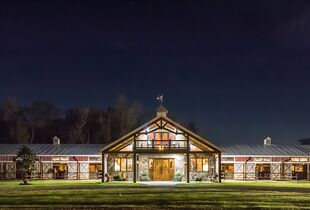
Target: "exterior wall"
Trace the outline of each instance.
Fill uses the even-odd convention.
[[[77,166],[78,168],[77,162],[68,162],[68,179],[78,179],[77,173],[78,175],[78,170]]]
[[[182,176],[182,181],[185,181],[186,179],[186,167],[184,163],[185,163],[186,159],[184,155],[182,154],[154,154],[148,155],[143,154],[139,155],[139,160],[137,178],[139,180],[141,180],[141,176],[143,173],[148,175],[150,178],[149,172],[149,168],[148,163],[149,159],[154,158],[154,159],[159,158],[169,158],[174,159],[174,173],[180,173],[183,177]]]
[[[304,170],[306,173],[305,179],[310,179],[310,169],[309,162],[290,162],[292,157],[272,157],[270,162],[255,162],[255,158],[243,157],[235,157],[230,161],[224,160],[222,163],[234,165],[232,177],[236,180],[255,180],[259,178],[255,169],[256,164],[270,164],[270,180],[295,180],[297,176],[294,176],[293,169],[294,166],[300,164],[307,166]],[[141,181],[141,174],[144,173],[148,174],[148,158],[175,158],[175,173],[179,173],[183,175],[182,181],[186,181],[186,155],[182,154],[140,154],[138,160],[139,163],[137,169],[137,181]],[[88,157],[85,156],[81,157],[77,157],[69,156],[68,161],[61,161],[69,166],[65,179],[91,179],[89,172],[89,163],[99,163],[99,161],[95,162],[87,161]],[[53,163],[59,163],[59,161],[52,161],[52,156],[38,156],[39,162],[35,163],[35,168],[32,173],[32,179],[54,179],[55,177],[53,170]],[[193,181],[197,178],[202,178],[203,181],[210,181],[212,176],[216,173],[216,156],[198,153],[196,154],[191,154],[190,158],[193,157],[209,157],[209,170],[206,172],[190,172],[190,180]],[[0,161],[0,179],[20,179],[20,175],[16,175],[16,168],[15,164],[12,160],[14,156],[1,156],[1,159],[6,161]],[[114,157],[123,157],[128,156],[128,154],[116,155],[109,154],[105,166],[107,171],[111,177],[116,175],[120,175],[129,181],[133,181],[133,172],[113,172],[114,164]],[[92,176],[92,178],[99,178],[95,176]],[[98,174],[102,172],[97,171]],[[227,158],[224,155],[223,158]]]
[[[79,165],[79,179],[89,179],[89,163],[87,162],[80,162]]]
[[[245,175],[246,180],[254,180],[256,179],[255,168],[256,164],[255,163],[247,162],[245,165],[246,174]]]
[[[45,179],[51,179],[55,178],[53,176],[53,163],[51,162],[42,162],[41,166],[42,170],[41,168],[42,172],[42,178]]]
[[[244,168],[244,163],[234,163],[234,179],[237,180],[244,180],[245,177],[244,176],[245,171],[244,170],[245,166]]]
[[[112,178],[117,175],[121,175],[120,176],[128,181],[133,181],[133,171],[122,172],[120,171],[114,171],[114,164],[115,158],[120,157],[128,157],[128,155],[126,154],[121,154],[122,153],[118,154],[108,155],[106,165],[107,163],[107,172],[108,176],[112,177]],[[131,155],[130,157],[132,157]]]
[[[271,180],[281,180],[281,174],[282,164],[280,163],[271,163],[270,167],[271,171],[271,175],[270,176]]]
[[[8,162],[4,165],[6,165],[6,179],[15,179],[16,177],[16,164],[13,162]]]
[[[214,181],[215,177],[218,175],[217,172],[217,159],[215,154],[206,154],[198,153],[196,154],[191,154],[190,158],[195,158],[204,157],[208,158],[208,171],[200,172],[190,171],[190,181],[194,181],[198,178],[203,180],[201,181]]]
[[[90,179],[89,172],[89,163],[96,164],[100,164],[101,166],[101,161],[83,161],[79,162],[75,160],[70,162],[71,157],[68,158],[69,161],[52,161],[52,158],[48,156],[37,156],[38,161],[35,163],[34,168],[31,173],[31,179],[55,179],[54,164],[67,164],[67,170],[65,174],[64,179]],[[15,162],[11,161],[0,161],[0,180],[21,179],[21,174],[16,168]],[[96,176],[95,175],[91,178],[101,178],[101,171],[97,171]],[[83,157],[82,160],[88,160],[88,158]],[[2,159],[8,159],[3,156],[2,155]],[[8,157],[11,159],[13,157]],[[100,156],[97,157],[100,158]]]

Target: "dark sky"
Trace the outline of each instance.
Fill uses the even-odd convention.
[[[133,100],[139,101],[144,107],[146,113],[151,113],[158,105],[155,99],[158,94],[165,94],[165,105],[169,111],[180,119],[195,122],[203,134],[219,144],[229,144],[246,143],[251,144],[262,143],[265,136],[271,136],[274,143],[295,144],[299,138],[310,137],[310,1],[193,1],[149,1],[145,0],[141,1],[19,1],[0,1],[0,101],[10,96],[15,96],[20,104],[29,104],[36,100],[44,100],[52,102],[63,108],[82,105],[100,106],[104,107],[112,103],[118,95],[122,94]]]

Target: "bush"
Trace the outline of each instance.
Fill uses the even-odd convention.
[[[141,181],[150,181],[150,180],[149,176],[145,173],[142,173],[141,176]]]
[[[175,173],[175,174],[172,180],[173,181],[179,182],[182,181],[182,177],[183,177],[181,173]]]
[[[201,177],[197,177],[196,176],[195,181],[202,181],[202,178]]]
[[[119,174],[114,176],[113,175],[113,180],[116,181],[124,181],[120,175]]]

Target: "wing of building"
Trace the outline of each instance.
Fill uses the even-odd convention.
[[[28,175],[34,179],[100,179],[104,181],[114,180],[149,181],[221,181],[221,179],[250,180],[275,180],[310,179],[309,167],[310,145],[275,145],[271,143],[271,138],[267,138],[261,145],[239,145],[219,146],[207,139],[194,133],[171,119],[167,115],[168,111],[161,105],[157,110],[154,118],[115,141],[109,144],[62,144],[58,138],[54,139],[53,144],[31,144],[25,145],[34,151],[37,157],[37,161],[34,170]],[[23,145],[17,144],[0,144],[0,179],[21,179],[21,173],[16,166],[14,159],[19,149]]]

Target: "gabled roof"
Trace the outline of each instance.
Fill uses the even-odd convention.
[[[152,124],[162,119],[167,122],[172,124],[179,129],[182,130],[195,138],[196,138],[201,141],[219,151],[221,152],[225,151],[223,149],[219,147],[202,137],[198,135],[181,125],[176,122],[165,116],[158,116],[154,118],[147,122],[130,132],[113,142],[105,146],[100,150],[103,151],[104,151],[111,147],[116,145],[121,142],[131,137],[135,134],[145,129]]]
[[[168,111],[164,106],[160,105],[156,110],[156,112],[159,112],[168,113]]]
[[[225,151],[222,155],[241,156],[310,156],[310,145],[277,145],[273,144],[269,145],[265,145],[261,144],[262,145],[233,145],[225,146],[223,147]]]
[[[100,154],[99,150],[106,144],[0,144],[0,155],[16,155],[21,146],[24,145],[33,150],[36,155],[65,155],[69,156],[80,155],[100,155]]]

